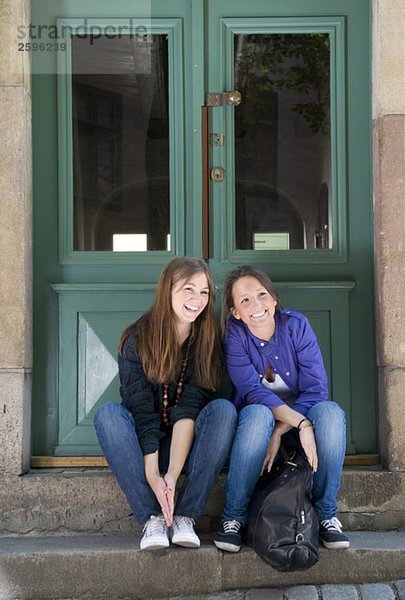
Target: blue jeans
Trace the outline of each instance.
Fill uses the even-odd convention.
[[[258,479],[268,446],[269,440],[275,424],[272,412],[268,407],[257,404],[245,406],[239,413],[237,428],[231,450],[229,468],[225,484],[226,501],[222,514],[222,520],[237,520],[244,525],[247,521],[248,506],[252,496],[253,490]]]
[[[195,421],[195,439],[183,471],[185,479],[179,493],[175,508],[176,514],[196,519],[201,516],[212,487],[226,460],[235,430],[237,418],[236,410],[231,402],[221,399],[210,401],[202,410]],[[150,517],[161,513],[161,508],[152,490],[146,480],[143,455],[136,434],[134,417],[124,406],[114,403],[108,403],[101,406],[95,413],[94,422],[100,445],[110,467],[125,495],[136,519],[140,524],[144,524]],[[170,433],[160,442],[159,463],[163,470],[167,469],[170,444]]]
[[[306,415],[313,423],[318,457],[318,468],[313,478],[312,501],[320,520],[333,518],[337,513],[337,494],[339,490],[346,446],[346,428],[345,413],[335,401],[324,401],[313,405]]]
[[[226,482],[226,501],[222,516],[223,520],[237,520],[244,525],[247,521],[248,506],[264,460],[270,437],[274,427],[274,420],[271,410],[261,405],[250,405],[239,411],[238,424],[231,452],[229,473]],[[345,414],[335,402],[324,401],[315,405],[308,411],[307,416],[313,422],[318,456],[318,469],[314,476],[312,501],[320,520],[333,518],[337,512],[336,497],[339,489],[345,451]]]

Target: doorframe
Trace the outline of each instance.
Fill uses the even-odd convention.
[[[197,70],[199,67],[198,63],[194,63],[194,60],[193,62],[193,66]],[[195,75],[194,75],[196,72],[196,70],[195,72],[193,67],[193,70],[193,78],[197,76]],[[195,162],[195,168],[197,168],[198,162]],[[191,231],[195,231],[195,228],[192,228]],[[199,7],[201,10],[201,6],[202,6],[200,3]],[[199,150],[201,153],[201,149],[199,146]],[[196,189],[195,187],[194,185],[194,189]],[[195,2],[194,5],[195,7]],[[200,219],[199,222],[200,224]]]
[[[398,7],[381,0],[373,0],[373,79],[379,83],[373,87],[374,124],[373,151],[375,168],[373,178],[376,197],[375,245],[376,303],[376,318],[379,346],[379,357],[376,362],[381,372],[381,386],[379,390],[380,426],[384,440],[381,450],[383,463],[391,471],[405,470],[404,440],[402,434],[404,423],[397,410],[401,404],[403,385],[392,387],[393,379],[385,380],[386,375],[398,376],[400,381],[404,382],[401,358],[397,352],[401,342],[401,330],[398,326],[398,319],[404,318],[404,307],[398,304],[398,311],[392,311],[392,301],[405,294],[405,284],[397,275],[404,261],[404,256],[396,247],[396,240],[405,238],[405,225],[394,217],[401,198],[399,189],[393,188],[393,182],[400,179],[403,158],[401,152],[401,124],[405,116],[405,108],[400,97],[392,93],[398,86],[397,72],[385,68],[394,59],[399,70],[405,67],[405,57],[401,54],[397,40],[404,22],[404,17]],[[12,260],[2,273],[9,286],[9,295],[17,298],[8,311],[3,312],[2,325],[7,332],[4,320],[24,323],[17,331],[13,326],[13,347],[8,345],[0,364],[2,388],[7,390],[7,398],[13,398],[12,406],[16,409],[8,412],[4,451],[1,458],[1,469],[12,475],[20,475],[29,469],[31,392],[30,376],[32,363],[32,269],[31,254],[32,222],[30,217],[32,205],[31,170],[32,156],[30,122],[32,114],[29,91],[30,64],[28,59],[17,68],[19,76],[16,84],[13,64],[9,70],[4,66],[6,80],[14,84],[7,89],[8,83],[1,85],[6,101],[0,105],[1,123],[10,123],[10,115],[14,115],[11,122],[22,124],[15,139],[9,138],[8,155],[10,160],[0,168],[5,180],[13,191],[13,211],[5,210],[1,228],[22,241],[20,249],[15,249],[14,258],[21,258],[17,264]],[[13,12],[7,26],[29,25],[29,10],[25,10],[23,17]],[[382,240],[381,232],[391,233]],[[6,261],[9,254],[7,250],[2,254]],[[23,5],[29,7],[29,0],[23,0]],[[4,413],[10,404],[7,399]],[[14,383],[7,384],[10,376]],[[10,170],[9,164],[16,167]],[[0,239],[9,239],[2,235]]]

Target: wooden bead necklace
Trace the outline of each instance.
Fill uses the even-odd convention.
[[[172,404],[173,407],[177,407],[183,390],[184,384],[184,377],[188,362],[191,339],[191,335],[190,334],[188,341],[185,355],[182,364],[179,380],[177,387],[174,401]],[[161,414],[161,418],[165,426],[170,426],[170,420],[168,412],[169,406],[170,405],[169,400],[168,394],[169,384],[164,384],[163,389],[163,401]]]

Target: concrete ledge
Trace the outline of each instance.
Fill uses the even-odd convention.
[[[252,550],[245,548],[238,554],[226,554],[219,551],[208,541],[198,550],[178,548],[156,551],[139,551],[139,535],[84,535],[67,537],[13,538],[2,538],[0,546],[0,600],[29,600],[54,600],[63,598],[134,599],[210,593],[239,588],[278,587],[287,585],[357,583],[384,581],[403,578],[405,559],[405,533],[355,533],[350,534],[352,545],[348,551],[329,551],[322,548],[320,562],[309,571],[286,574],[278,573],[258,558]]]
[[[338,497],[339,507],[339,517],[347,530],[380,530],[401,529],[405,528],[405,473],[395,473],[379,469],[363,469],[349,468],[344,470]]]
[[[238,555],[224,554],[222,569],[222,581],[223,589],[258,587],[276,587],[288,585],[360,583],[382,581],[403,577],[405,570],[405,532],[352,532],[348,534],[352,546],[346,551],[333,551],[322,548],[320,562],[308,571],[284,574],[276,571],[264,563],[251,549],[244,547]]]
[[[55,535],[83,532],[91,533],[134,532],[141,530],[133,518],[125,497],[108,469],[82,469],[77,470],[39,470],[20,477],[6,476],[0,479],[0,534],[13,535]],[[392,473],[378,469],[352,468],[344,469],[339,497],[340,517],[346,530],[385,530],[405,528],[405,473]],[[204,517],[196,524],[200,532],[216,531],[224,499],[223,485],[224,477],[222,473],[216,484],[207,504]]]

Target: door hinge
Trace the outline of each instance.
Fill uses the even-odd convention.
[[[220,107],[226,105],[230,105],[237,106],[241,103],[242,99],[240,92],[236,90],[230,92],[214,93],[207,93],[206,98],[206,106],[211,107]]]

